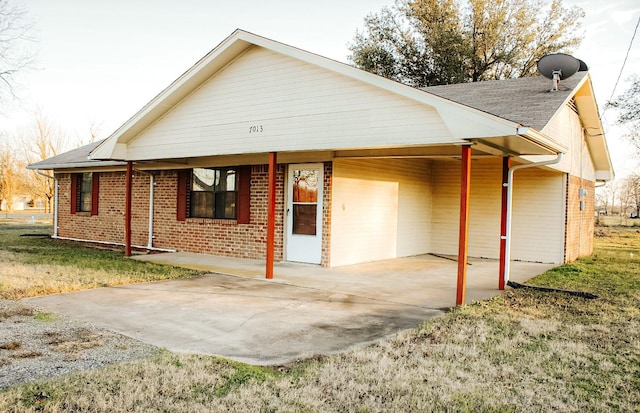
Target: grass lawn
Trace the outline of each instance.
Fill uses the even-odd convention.
[[[13,299],[92,288],[158,280],[192,277],[198,275],[196,271],[180,268],[139,262],[125,258],[122,252],[87,247],[77,243],[60,240],[53,240],[46,235],[51,233],[51,226],[44,223],[26,224],[15,221],[0,219],[0,299]]]
[[[568,295],[522,289],[510,290],[495,298],[457,308],[442,317],[430,320],[421,326],[374,345],[332,356],[315,358],[292,365],[269,368],[254,367],[209,356],[164,353],[150,358],[8,388],[0,393],[0,411],[155,411],[318,412],[445,411],[468,412],[484,411],[513,412],[567,411],[576,412],[640,412],[640,230],[611,228],[598,232],[595,255],[551,270],[531,280],[530,284],[592,292],[599,296],[593,300]],[[63,254],[38,252],[52,248],[48,239],[29,238],[16,246],[4,241],[5,228],[0,228],[3,234],[0,251],[35,272],[69,265]],[[99,258],[103,254],[121,260],[117,253],[83,249],[82,256],[88,273],[113,270],[107,263],[112,258]],[[26,294],[3,287],[3,295],[18,296]],[[131,268],[129,272],[145,274],[156,271]],[[90,281],[74,281],[79,285],[95,285]]]

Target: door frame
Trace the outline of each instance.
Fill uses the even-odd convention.
[[[323,229],[324,193],[325,176],[324,175],[324,163],[320,162],[314,163],[304,163],[288,164],[286,170],[285,180],[284,229],[283,233],[284,239],[284,259],[287,261],[320,265],[322,262],[322,250],[324,233]],[[308,260],[292,259],[291,255],[292,242],[299,237],[299,240],[304,240],[305,235],[298,235],[292,234],[293,226],[292,174],[294,169],[317,169],[319,172],[318,181],[318,197],[316,215],[316,234],[313,242],[309,242],[308,245],[313,245],[315,258]]]

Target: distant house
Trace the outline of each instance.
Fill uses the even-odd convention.
[[[31,169],[53,169],[58,185],[55,237],[122,245],[132,248],[186,251],[240,258],[263,258],[315,264],[332,267],[427,253],[459,255],[461,242],[468,256],[498,258],[505,235],[501,223],[511,218],[511,259],[560,264],[592,252],[594,224],[594,184],[613,178],[613,170],[588,71],[581,72],[560,82],[559,92],[550,92],[551,82],[543,76],[416,89],[263,37],[237,30],[128,120],[107,139],[34,164]],[[515,171],[512,212],[509,218],[503,205],[503,177],[509,167],[559,159],[558,154],[565,154],[558,163]],[[469,208],[460,202],[462,194],[469,194]],[[269,201],[270,187],[276,196]]]

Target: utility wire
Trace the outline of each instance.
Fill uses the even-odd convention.
[[[608,101],[609,102],[612,100],[621,77],[629,55],[640,23],[640,17],[639,15],[637,23],[635,27],[634,32],[632,37],[622,65],[618,76],[613,89],[610,97]],[[603,113],[609,108],[609,107],[608,103],[604,108]]]

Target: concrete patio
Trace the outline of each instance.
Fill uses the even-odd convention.
[[[50,311],[66,314],[170,350],[218,355],[237,360],[259,365],[282,364],[316,354],[327,354],[366,344],[403,330],[413,327],[455,305],[456,271],[457,263],[449,258],[425,255],[329,269],[294,263],[277,263],[273,280],[264,280],[264,263],[256,260],[242,260],[187,253],[170,253],[138,256],[134,259],[199,269],[208,274],[195,279],[157,282],[106,288],[41,297],[24,300]],[[489,298],[500,293],[497,289],[498,262],[494,260],[471,259],[468,266],[467,302]],[[523,282],[553,266],[548,264],[513,262],[511,280]]]

